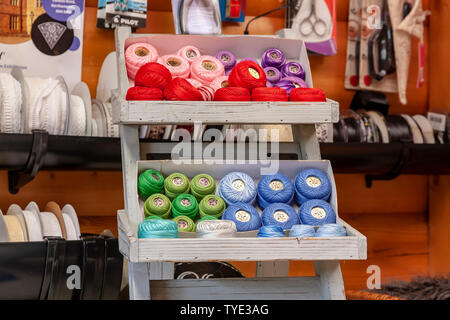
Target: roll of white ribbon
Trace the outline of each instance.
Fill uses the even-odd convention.
[[[46,237],[62,237],[62,234],[60,226],[58,220],[54,214],[50,212],[40,212],[40,220],[42,225],[43,231],[43,236]]]
[[[409,115],[405,114],[401,114],[401,116],[405,119],[409,126],[410,127],[413,139],[413,142],[416,144],[423,144],[423,137],[420,129],[416,123]]]
[[[86,132],[86,111],[83,99],[81,97],[74,95],[69,96],[71,100],[70,107],[70,114],[68,131],[68,135],[75,136],[84,136]]]
[[[43,236],[42,232],[41,223],[39,219],[39,217],[34,211],[24,210],[23,209],[23,213],[26,225],[27,226],[28,238],[29,241],[43,241]]]
[[[21,133],[22,115],[22,92],[20,84],[12,75],[5,73],[0,73],[0,132],[7,133]]]
[[[68,214],[64,213],[62,213],[66,230],[67,235],[66,240],[78,240],[77,233],[75,227],[71,218]]]
[[[72,205],[68,204],[66,204],[62,209],[62,213],[68,214],[72,220],[76,231],[76,235],[77,239],[79,239],[81,235],[79,221],[75,210]]]
[[[107,126],[107,136],[110,137],[119,137],[119,126],[114,124],[113,125],[112,114],[112,106],[110,102],[104,102],[103,105],[105,110]]]
[[[415,115],[412,117],[419,127],[421,131],[424,138],[424,142],[428,144],[435,144],[435,139],[433,129],[429,121],[425,116],[421,115]]]
[[[389,143],[389,135],[387,127],[383,116],[379,113],[375,111],[368,111],[367,113],[376,126],[378,128],[381,135],[382,141],[384,143]]]

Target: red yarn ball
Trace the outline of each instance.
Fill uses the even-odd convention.
[[[237,87],[223,87],[225,88],[221,88],[216,91],[214,97],[214,101],[250,101],[251,99],[249,90],[247,88]]]
[[[228,81],[230,87],[242,87],[246,88],[251,91],[256,88],[261,87],[266,87],[267,78],[265,72],[256,62],[245,60],[240,62],[234,67],[229,75]]]
[[[163,94],[161,89],[157,88],[152,88],[135,86],[128,89],[126,96],[126,100],[163,100]]]
[[[302,102],[300,101],[313,102],[326,102],[326,97],[325,93],[322,89],[316,88],[296,88],[292,90],[291,91],[289,97],[290,102],[291,101],[295,101]]]
[[[189,83],[186,79],[177,77],[177,78],[172,79],[172,81],[168,84],[164,90],[164,97],[166,100],[177,101],[203,101],[203,97],[201,93],[194,86]]]
[[[286,90],[276,87],[264,87],[260,88],[255,88],[252,92],[252,101],[288,101],[288,96]]]
[[[135,85],[138,86],[150,87],[159,88],[162,90],[167,86],[172,79],[172,76],[169,70],[164,66],[158,63],[154,62],[149,62],[151,63],[147,63],[140,67],[136,74],[135,79]]]

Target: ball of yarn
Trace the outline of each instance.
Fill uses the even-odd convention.
[[[218,195],[229,205],[242,202],[247,203],[252,203],[256,200],[257,191],[255,183],[253,179],[248,175],[244,173],[240,172],[231,172],[226,175],[221,179],[218,190]]]
[[[201,56],[200,52],[196,47],[188,45],[183,47],[178,50],[177,54],[185,59],[190,63],[191,63],[196,59]]]
[[[227,51],[219,51],[216,55],[216,57],[223,65],[225,69],[231,69],[235,66],[237,61],[236,60],[235,56],[231,52]]]
[[[275,85],[275,86],[283,89],[287,91],[288,95],[294,89],[299,87],[306,88],[307,86],[306,82],[303,79],[295,77],[284,77],[279,81],[273,84]]]
[[[209,85],[211,82],[217,78],[225,75],[225,70],[222,64],[219,60],[214,57],[210,56],[201,56],[192,62],[190,72],[191,70],[191,77],[199,81],[205,85]]]
[[[136,74],[134,82],[135,82],[135,86],[150,87],[158,88],[162,90],[167,86],[172,79],[172,76],[169,70],[164,66],[158,63],[153,62],[145,64],[140,68]]]
[[[152,62],[156,62],[159,56],[157,51],[155,47],[147,43],[134,43],[127,47],[125,51],[125,62],[127,69],[127,71],[129,78],[134,79],[136,74],[140,67],[147,63]]]
[[[252,101],[288,101],[288,97],[287,93],[284,89],[276,87],[262,87],[260,88],[255,88],[252,92]]]
[[[167,177],[164,182],[164,187],[165,193],[170,199],[174,199],[176,197],[181,194],[188,193],[190,188],[190,185],[189,180],[184,174],[180,173],[173,173]]]
[[[176,55],[164,55],[158,59],[158,63],[159,63],[166,67],[170,72],[173,78],[174,77],[189,78],[190,72],[190,65],[188,61],[184,58],[180,56]]]
[[[347,234],[346,230],[342,225],[338,224],[325,224],[321,226],[320,226],[317,231],[316,233],[316,237],[342,237],[347,236]]]
[[[271,83],[275,83],[279,81],[281,78],[281,73],[277,68],[273,67],[267,67],[263,69],[266,75],[267,79],[267,81]]]
[[[285,64],[286,60],[286,58],[284,54],[281,50],[274,48],[273,48],[266,50],[263,54],[261,64],[263,68],[270,67],[274,67],[278,69],[279,69]]]
[[[138,178],[138,192],[140,196],[146,199],[153,194],[161,192],[164,186],[164,178],[160,172],[152,169],[148,169],[141,173]]]
[[[185,80],[189,81],[188,82],[196,88],[198,88],[202,86],[203,84],[197,80],[190,78]]]
[[[219,219],[213,216],[203,216],[201,219],[197,220],[197,226],[201,221],[210,220],[217,220]]]
[[[251,205],[247,203],[239,202],[229,206],[225,211],[222,216],[222,220],[230,220],[234,222],[238,231],[241,232],[255,230],[259,229],[261,226],[261,219],[256,209]]]
[[[289,233],[289,237],[315,237],[316,235],[316,233],[314,227],[310,225],[298,224],[292,226],[290,231]]]
[[[164,99],[172,101],[202,101],[203,97],[199,91],[185,79],[181,78],[174,78],[167,86],[164,91]]]
[[[197,223],[197,238],[221,238],[234,237],[236,233],[237,229],[235,224],[233,221],[225,220],[204,220]]]
[[[228,76],[222,76],[217,78],[211,82],[210,87],[216,91],[221,88],[228,87],[229,85],[228,80]]]
[[[191,181],[191,192],[197,199],[199,201],[204,197],[207,195],[214,194],[216,189],[216,185],[214,180],[213,177],[207,174],[197,174]]]
[[[126,99],[127,101],[136,100],[147,101],[162,100],[163,98],[163,94],[162,90],[158,88],[138,87],[132,87],[130,88],[129,88],[126,95]]]
[[[284,237],[286,236],[283,230],[280,226],[272,225],[268,225],[270,226],[262,226],[259,230],[257,236],[257,237],[268,238],[277,238]]]
[[[250,101],[251,99],[250,93],[248,89],[240,87],[223,87],[225,88],[221,88],[216,91],[214,97],[214,101]]]
[[[326,96],[325,92],[321,89],[315,88],[295,88],[290,92],[289,99],[291,101],[296,101],[317,102],[326,102]]]
[[[147,219],[140,223],[138,230],[138,238],[178,238],[178,227],[176,223],[172,220],[158,219]]]
[[[261,208],[265,208],[273,203],[284,203],[288,204],[292,202],[294,195],[294,185],[288,177],[280,173],[270,175],[266,175],[261,178],[258,183],[257,189],[258,195],[258,202]]]
[[[336,223],[336,215],[334,210],[328,202],[320,200],[315,199],[307,201],[300,207],[299,216],[301,223],[303,224],[316,226],[325,224]]]
[[[256,88],[261,87],[265,87],[267,80],[264,70],[256,63],[248,60],[240,62],[234,67],[229,75],[229,87],[241,87],[246,88],[250,91]]]
[[[327,201],[331,194],[331,184],[326,173],[318,169],[311,168],[307,168],[300,171],[295,178],[294,183],[296,194],[296,199],[298,204],[301,205],[306,201],[312,199],[319,199]]]
[[[163,219],[162,217],[153,215],[149,215],[151,216],[148,216],[144,219],[146,220],[159,219]]]
[[[173,219],[172,220],[176,222],[178,227],[178,231],[181,232],[195,232],[196,228],[196,226],[192,219],[186,216],[180,215],[182,216],[178,216]]]
[[[284,203],[271,203],[263,212],[261,217],[263,226],[276,225],[281,227],[285,230],[290,229],[293,225],[301,223],[300,222],[299,218],[294,208]]]
[[[171,207],[172,207],[170,199],[165,196],[165,195],[159,193],[151,195],[149,198],[148,197],[144,204],[144,211],[146,216],[158,216],[165,219],[169,218],[171,211]]]
[[[297,77],[302,79],[305,80],[305,72],[301,64],[297,62],[288,62],[281,67],[281,72],[283,77]]]
[[[203,85],[199,87],[198,88],[198,89],[202,96],[204,101],[212,101],[214,98],[215,90],[208,86]]]
[[[207,195],[200,201],[199,205],[199,209],[200,217],[207,217],[207,216],[211,217],[220,218],[225,210],[226,206],[224,201],[221,197],[214,195]]]
[[[189,194],[180,194],[173,200],[172,205],[172,211],[173,217],[181,216],[183,215],[188,217],[194,221],[196,217],[198,212],[198,203],[194,196],[193,196]]]

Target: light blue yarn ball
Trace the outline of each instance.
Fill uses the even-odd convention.
[[[234,222],[236,226],[238,232],[257,230],[261,225],[261,219],[256,209],[250,204],[240,202],[242,203],[236,203],[228,206],[222,216],[222,220],[230,220]]]
[[[294,225],[299,224],[300,222],[298,215],[294,208],[284,203],[271,203],[263,212],[261,217],[263,226],[275,225],[280,227],[284,230],[290,229]]]
[[[222,178],[219,185],[218,191],[218,195],[223,198],[225,202],[229,205],[240,202],[249,203],[254,203],[256,199],[257,191],[255,183],[253,179],[248,175],[244,173],[240,172],[231,172]]]
[[[141,222],[138,228],[138,238],[178,238],[178,228],[177,223],[171,220],[159,219],[151,219]]]
[[[286,175],[279,173],[276,174],[263,176],[260,180],[257,187],[258,195],[258,201],[261,208],[266,208],[269,204],[274,203],[285,203],[289,204],[292,200],[294,196],[294,186],[291,181]]]
[[[310,225],[298,224],[297,225],[293,225],[289,233],[289,237],[314,237],[316,236],[316,232],[313,226]]]
[[[286,236],[282,228],[278,226],[272,225],[270,226],[262,226],[259,230],[257,236],[257,237],[272,238],[277,238],[284,237]]]
[[[325,224],[321,226],[320,226],[317,231],[316,233],[316,237],[340,237],[347,236],[347,234],[346,230],[342,225],[338,224]]]

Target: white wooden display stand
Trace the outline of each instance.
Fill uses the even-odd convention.
[[[124,59],[125,40],[155,35],[131,34],[129,27],[120,27],[115,29],[119,80],[119,90],[113,95],[113,120],[120,125],[123,176],[125,197],[125,210],[118,213],[119,249],[128,261],[130,299],[272,299],[346,299],[339,260],[366,260],[366,237],[338,218],[346,228],[349,236],[330,238],[267,238],[245,237],[213,239],[188,238],[168,239],[137,239],[137,227],[144,217],[139,204],[137,189],[137,178],[140,169],[153,167],[162,171],[172,169],[170,161],[140,161],[139,125],[190,124],[201,121],[205,124],[292,124],[295,148],[301,161],[289,161],[290,171],[306,165],[303,160],[320,160],[320,151],[315,132],[315,123],[337,122],[339,115],[339,105],[331,99],[321,103],[240,102],[236,103],[216,102],[126,101],[124,97],[129,86]],[[214,261],[256,261],[256,278],[216,279],[192,279],[174,280],[174,262],[197,262]],[[240,164],[225,165],[220,171],[205,165],[201,161],[175,170],[189,173],[209,172],[216,178],[224,173],[237,170],[250,173],[259,168]],[[313,260],[316,276],[310,277],[288,277],[289,260]],[[181,36],[176,36],[175,44],[166,44],[164,55],[186,43],[201,46],[196,40],[203,41],[198,36],[187,40]],[[307,70],[307,81],[311,85],[309,65],[304,47],[301,42],[301,56],[299,60]],[[331,168],[328,161],[312,161],[311,165],[327,170],[332,177]],[[257,46],[263,37],[248,37],[249,47]],[[331,202],[337,212],[336,186],[332,180],[333,194]],[[276,42],[271,47],[279,47],[285,40],[275,37],[264,37]],[[220,42],[228,42],[232,37],[220,36]]]

